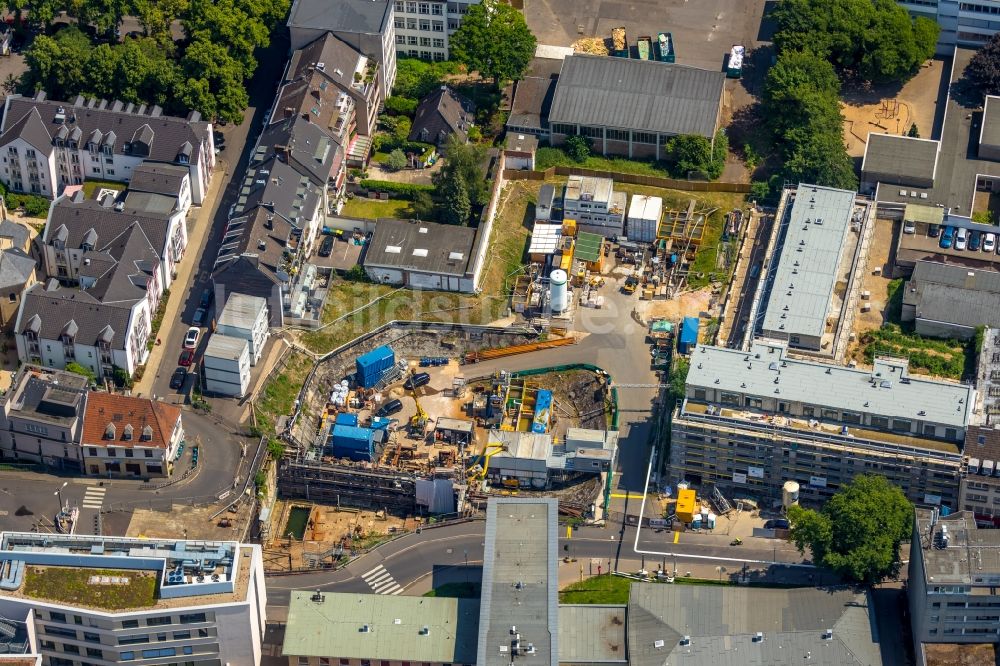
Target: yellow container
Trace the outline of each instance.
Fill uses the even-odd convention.
[[[562,231],[565,236],[575,237],[577,232],[577,222],[572,219],[564,219]]]
[[[696,509],[696,491],[689,489],[679,490],[675,509],[675,513],[677,517],[681,522],[686,523],[692,522]]]

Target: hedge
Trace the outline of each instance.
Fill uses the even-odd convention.
[[[432,185],[417,184],[378,180],[364,179],[359,182],[360,187],[368,191],[386,192],[402,199],[413,200],[417,194],[422,192],[433,193],[435,189]]]

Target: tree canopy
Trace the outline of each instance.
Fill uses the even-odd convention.
[[[63,10],[80,25],[65,25],[52,35],[40,34],[25,54],[28,70],[20,82],[26,93],[45,88],[50,98],[68,100],[78,94],[137,103],[158,104],[171,114],[183,115],[190,110],[198,110],[204,117],[239,122],[248,103],[244,81],[253,75],[256,67],[255,50],[269,45],[270,31],[288,10],[290,0],[8,0],[8,9],[45,28]],[[145,34],[120,41],[114,35],[125,15],[137,15]],[[179,19],[187,39],[176,44],[171,37],[171,25]],[[87,26],[104,39],[91,38],[86,31]]]
[[[522,14],[511,6],[496,0],[483,0],[482,4],[472,4],[456,32],[448,39],[452,58],[464,64],[471,70],[478,71],[483,78],[491,79],[498,85],[502,82],[521,78],[535,53],[536,40],[528,27]]]
[[[912,19],[904,7],[892,0],[785,0],[777,5],[773,17],[777,25],[774,42],[779,51],[808,51],[831,63],[842,73],[867,81],[887,81],[901,79],[915,72],[921,63],[934,55],[940,29],[936,22],[922,17]]]
[[[845,578],[859,583],[873,584],[898,574],[900,565],[900,544],[911,536],[913,508],[901,490],[881,476],[861,475],[840,489],[819,511],[796,506],[790,508],[788,514],[791,524],[791,539],[801,552],[810,549],[815,563],[829,568]]]
[[[964,74],[983,95],[995,95],[1000,93],[1000,33],[997,33],[977,51],[966,67]]]
[[[444,165],[434,177],[434,182],[441,206],[441,222],[464,225],[469,224],[474,214],[489,202],[490,187],[485,175],[484,165],[486,158],[486,148],[479,144],[466,144],[452,134],[448,139],[444,150],[445,158]]]

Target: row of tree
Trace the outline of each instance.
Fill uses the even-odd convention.
[[[183,115],[188,110],[198,110],[204,117],[239,122],[249,101],[244,83],[256,70],[255,50],[269,45],[270,32],[288,10],[289,0],[93,0],[67,5],[49,0],[37,0],[18,6],[27,20],[47,26],[61,10],[97,33],[93,38],[77,25],[64,26],[53,35],[39,34],[25,53],[28,70],[20,82],[27,93],[44,88],[51,98],[70,99],[78,94],[137,103],[158,104],[171,113]],[[115,31],[125,15],[136,15],[143,27],[143,36],[120,41],[101,38]],[[176,43],[172,38],[171,27],[179,20],[185,37]],[[103,14],[91,7],[103,8]]]
[[[912,19],[903,7],[892,0],[786,0],[778,5],[773,16],[777,26],[774,42],[778,55],[766,78],[762,102],[763,116],[781,167],[773,181],[807,182],[847,189],[856,189],[857,179],[845,146],[839,94],[842,80],[862,83],[902,80],[916,72],[920,65],[934,54],[939,28],[935,22],[922,18]]]

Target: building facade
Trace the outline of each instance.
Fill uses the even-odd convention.
[[[0,613],[5,617],[32,623],[34,646],[49,666],[132,663],[153,664],[181,663],[192,666],[259,665],[265,624],[266,593],[260,547],[233,542],[138,539],[122,537],[78,536],[5,532],[0,537],[0,561],[8,573],[0,582]],[[70,577],[79,581],[73,593],[54,583],[43,587],[44,594],[27,589],[27,578]],[[109,607],[102,602],[101,587],[118,586],[135,607]]]
[[[216,332],[211,336],[202,358],[200,367],[204,387],[207,392],[234,397],[243,397],[249,388],[250,374],[250,344],[246,339],[227,336]]]
[[[608,178],[570,175],[564,190],[563,204],[564,218],[576,220],[578,229],[608,237],[624,234],[627,195],[623,192],[615,192],[613,180]]]
[[[437,61],[447,60],[449,56],[449,36],[457,30],[470,5],[479,4],[478,0],[455,2],[420,0],[394,0],[394,11],[395,41],[398,55],[402,55]]]
[[[975,520],[965,511],[943,517],[934,509],[917,509],[910,546],[907,592],[915,651],[920,663],[924,643],[998,643],[1000,639],[1000,531],[977,528]]]
[[[805,361],[790,357],[784,344],[755,342],[748,352],[701,345],[692,353],[684,400],[680,402],[673,417],[669,475],[672,482],[687,481],[703,487],[714,485],[727,492],[764,499],[779,498],[785,481],[799,482],[802,500],[825,501],[842,485],[862,473],[878,473],[900,487],[910,500],[919,505],[958,508],[960,479],[965,469],[961,450],[977,395],[971,386],[912,377],[905,360],[877,358],[871,371]]]
[[[80,449],[87,393],[87,380],[83,376],[42,367],[25,366],[14,375],[11,388],[0,398],[0,454],[4,459],[36,463],[73,472],[84,472],[83,457]]]
[[[256,365],[262,354],[269,335],[269,318],[267,304],[265,298],[234,293],[228,297],[221,313],[217,319],[216,333],[227,336],[246,340],[249,344],[249,357],[250,365]]]
[[[148,399],[92,391],[88,396],[81,445],[85,470],[88,475],[133,478],[140,477],[144,478],[169,476],[184,433],[180,409],[174,405]]]
[[[922,16],[937,22],[941,28],[938,44],[938,54],[949,54],[956,45],[964,47],[977,48],[981,46],[1000,29],[1000,0],[977,0],[970,2],[959,0],[896,0],[914,16]]]

